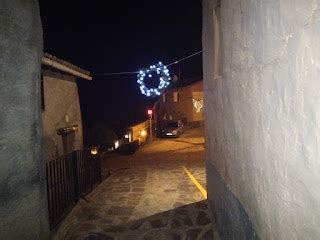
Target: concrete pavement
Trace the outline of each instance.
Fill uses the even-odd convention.
[[[183,168],[184,166],[205,189],[204,146],[203,129],[195,129],[187,132],[179,139],[164,139],[156,140],[139,149],[134,155],[124,156],[113,154],[106,155],[103,161],[103,174],[111,173],[112,174],[84,199],[80,201],[61,225],[54,239],[106,239],[141,239],[145,240],[158,239],[174,240],[185,239],[219,239],[215,226],[209,215],[208,206],[205,198]]]

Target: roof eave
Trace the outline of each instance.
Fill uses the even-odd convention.
[[[61,71],[66,72],[80,78],[87,80],[92,80],[92,76],[83,73],[69,67],[53,60],[48,58],[49,57],[44,56],[42,59],[42,64],[45,65],[52,67]]]

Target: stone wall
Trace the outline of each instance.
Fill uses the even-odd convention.
[[[49,232],[48,227],[46,191],[44,165],[42,159],[40,88],[40,71],[42,52],[42,31],[37,0],[1,0],[0,5],[0,96],[1,101],[0,108],[0,239],[23,239],[27,240],[40,239],[48,239]]]
[[[203,110],[202,108],[200,113],[196,112],[193,103],[194,92],[197,98],[202,97],[203,87],[203,81],[200,81],[184,87],[178,87],[165,91],[158,101],[158,111],[156,114],[157,121],[161,122],[165,120],[171,120],[170,116],[174,119],[182,119],[186,123],[198,122],[204,120]],[[179,92],[179,101],[175,102],[174,99],[174,94]],[[165,95],[165,102],[163,96],[163,95]],[[166,119],[163,117],[166,116]]]
[[[57,134],[57,129],[78,125],[78,129],[75,134],[74,150],[83,149],[83,141],[82,122],[77,83],[75,77],[60,73],[54,73],[49,70],[45,70],[43,73],[44,99],[44,109],[42,112],[43,122],[44,148],[45,158],[49,160],[64,154],[62,136]]]
[[[320,18],[319,1],[315,0],[295,1],[291,0],[256,1],[244,0],[224,0],[220,1],[203,0],[203,49],[205,101],[208,196],[223,239],[319,239],[320,233],[320,161],[320,80]],[[221,74],[217,74],[217,65],[221,67]]]

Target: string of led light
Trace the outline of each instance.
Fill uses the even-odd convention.
[[[170,76],[169,71],[166,66],[161,63],[163,62],[160,62],[156,65],[151,65],[148,69],[140,70],[138,75],[137,76],[138,80],[137,81],[140,86],[140,90],[142,94],[147,96],[150,97],[150,96],[154,97],[160,95],[165,88],[170,84],[171,77]],[[159,77],[159,84],[157,88],[150,88],[146,87],[145,83],[145,79],[146,77],[151,78],[153,77],[152,73],[153,74],[161,75]]]
[[[131,71],[133,72],[117,72],[111,73],[95,74],[98,75],[115,75],[134,74],[138,73],[137,78],[137,82],[139,85],[140,90],[142,94],[149,97],[153,97],[161,95],[162,92],[169,86],[171,78],[167,66],[169,66],[173,65],[197,55],[201,53],[203,51],[199,51],[185,57],[175,61],[167,65],[162,64],[162,61],[155,65],[152,65],[147,69],[140,70],[139,72]],[[146,77],[151,78],[154,76],[151,74],[155,74],[159,75],[159,83],[157,87],[147,87],[145,83],[145,81]]]

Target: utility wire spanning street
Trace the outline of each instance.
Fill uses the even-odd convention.
[[[157,139],[139,149],[135,154],[124,156],[113,154],[106,154],[103,160],[103,175],[112,174],[103,181],[95,190],[79,202],[61,225],[54,239],[85,239],[89,240],[98,239],[108,240],[115,239],[142,239],[146,240],[157,239],[173,240],[186,239],[194,240],[199,239],[219,239],[214,223],[209,214],[209,208],[206,198],[206,185],[204,157],[204,145],[203,128],[188,130],[180,138],[172,139]]]

